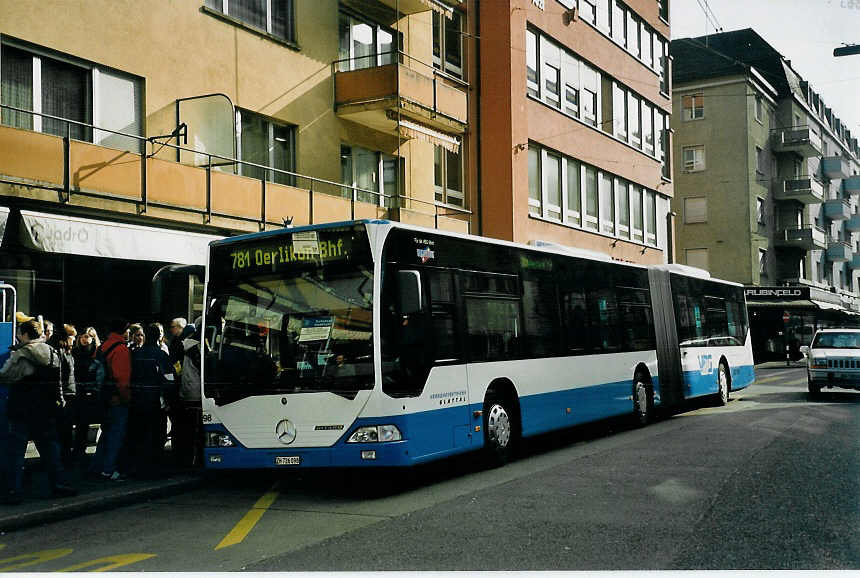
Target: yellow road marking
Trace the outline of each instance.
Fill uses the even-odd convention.
[[[234,545],[242,542],[260,519],[268,508],[273,504],[279,494],[276,490],[278,483],[276,482],[254,505],[251,510],[247,513],[221,541],[215,548],[216,550]]]
[[[74,551],[70,548],[65,548],[61,549],[45,550],[29,554],[25,554],[4,559],[0,559],[0,572],[6,572],[34,565],[63,557]]]
[[[78,564],[57,571],[60,572],[74,572],[86,569],[91,572],[100,572],[109,571],[122,566],[125,566],[157,556],[155,554],[137,553],[132,554],[125,554],[105,557]]]

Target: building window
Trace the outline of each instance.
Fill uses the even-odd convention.
[[[613,0],[612,25],[612,37],[615,42],[623,47],[626,47],[626,11],[624,6],[617,0]]]
[[[656,209],[656,194],[652,191],[645,191],[644,198],[645,222],[645,243],[651,245],[657,245]]]
[[[763,123],[764,111],[763,98],[759,95],[755,95],[755,118],[759,123]]]
[[[767,269],[767,251],[764,249],[758,249],[759,257],[759,262],[758,264],[759,274],[763,276],[767,275],[766,267]]]
[[[764,176],[765,169],[766,165],[766,159],[764,151],[761,147],[755,145],[756,161],[756,173],[759,180]]]
[[[532,30],[526,30],[526,54],[527,76],[527,91],[529,95],[539,99],[540,94],[538,72],[538,49],[537,36]]]
[[[280,171],[294,172],[295,168],[295,126],[274,123],[260,115],[249,111],[237,109],[236,118],[238,157],[242,162],[239,167],[239,174],[249,177],[287,185],[295,185],[295,177]]]
[[[654,58],[658,66],[657,70],[660,82],[660,92],[665,95],[669,95],[669,81],[667,72],[668,60],[668,43],[655,35],[657,42],[655,45],[655,51]]]
[[[643,99],[642,104],[641,118],[642,124],[642,131],[644,150],[648,155],[655,156],[654,126],[654,111],[651,105]]]
[[[655,151],[661,163],[662,177],[668,180],[671,178],[671,164],[669,140],[669,116],[655,108],[655,137],[657,141],[655,145]]]
[[[628,93],[627,97],[628,101],[627,113],[628,115],[628,127],[631,145],[638,149],[642,149],[641,126],[640,120],[641,104],[640,99],[631,93]]]
[[[704,145],[695,145],[697,146],[683,147],[683,152],[684,172],[695,172],[704,170],[705,166]]]
[[[765,225],[765,200],[757,196],[756,201],[756,221],[758,224]],[[798,221],[798,227],[800,224]]]
[[[566,161],[566,194],[565,221],[576,226],[581,226],[581,213],[582,209],[581,205],[582,201],[581,196],[581,163],[569,158]]]
[[[38,51],[21,49],[4,43],[0,50],[0,104],[56,117],[63,120],[42,117],[37,115],[3,109],[0,120],[5,125],[61,136],[69,135],[73,139],[90,142],[106,147],[135,152],[142,151],[141,140],[105,131],[110,130],[133,135],[144,135],[142,109],[143,81],[137,77],[65,56],[60,61]],[[98,131],[77,123],[93,125],[106,130]]]
[[[395,32],[390,29],[356,17],[351,14],[339,12],[339,37],[338,68],[340,72],[369,68],[386,65],[395,62],[394,52],[398,49],[394,46]]]
[[[295,42],[294,0],[205,0],[205,6],[229,16],[249,26],[290,42]]]
[[[615,187],[618,206],[618,236],[626,239],[630,239],[630,209],[629,186],[626,180],[618,178],[615,181]]]
[[[464,79],[463,64],[463,44],[462,39],[463,17],[459,11],[453,9],[451,19],[447,18],[435,11],[432,12],[433,26],[433,61],[434,67],[443,71],[450,75],[460,79]]]
[[[528,170],[529,192],[529,210],[530,214],[539,216],[542,214],[541,207],[541,174],[540,159],[541,153],[540,149],[533,146],[529,146],[528,151]]]
[[[632,55],[638,58],[640,53],[639,36],[639,23],[633,11],[627,10],[627,22],[626,29],[627,37],[626,48]]]
[[[579,0],[579,6],[580,16],[583,20],[596,25],[597,21],[597,0]]]
[[[613,187],[613,176],[601,171],[600,173],[599,188],[600,212],[601,232],[609,234],[615,234],[615,197]]]
[[[598,197],[597,174],[597,170],[590,166],[585,166],[585,188],[586,198],[585,221],[585,227],[594,230],[598,230]]]
[[[441,146],[435,145],[434,150],[434,177],[435,199],[438,202],[459,207],[465,207],[465,202],[463,180],[463,170],[462,147],[455,154]]]
[[[561,175],[562,157],[545,152],[542,161],[543,195],[542,201],[544,212],[543,217],[554,220],[561,220],[561,190],[562,184]]]
[[[688,197],[684,199],[684,224],[699,223],[707,223],[707,197]]]
[[[560,103],[561,61],[560,56],[561,52],[558,46],[548,41],[542,36],[540,46],[542,67],[543,85],[543,98],[546,103],[555,108],[560,108]]]
[[[564,112],[575,117],[579,117],[580,79],[579,60],[567,52],[562,53],[564,88]]]
[[[342,196],[362,202],[384,206],[391,206],[391,200],[399,195],[398,178],[398,158],[393,156],[351,145],[341,145],[341,162],[342,182],[347,186],[342,189]]]
[[[658,10],[659,17],[665,21],[669,23],[669,0],[657,0]]]
[[[614,134],[617,138],[626,141],[628,136],[627,127],[628,122],[627,112],[626,91],[617,83],[613,83],[612,118],[613,118]]]
[[[683,115],[682,117],[684,121],[696,120],[704,118],[704,102],[703,93],[695,93],[697,94],[686,95],[682,96],[682,107]]]
[[[705,270],[709,270],[709,250],[706,248],[697,248],[693,249],[685,249],[685,260],[687,265]]]
[[[631,185],[631,207],[633,226],[632,231],[633,241],[644,242],[643,199],[642,188],[636,185]]]
[[[582,62],[581,69],[582,103],[582,120],[593,126],[597,126],[600,121],[598,104],[600,100],[600,75],[597,71],[586,64]]]

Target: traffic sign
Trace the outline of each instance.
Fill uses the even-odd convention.
[[[786,322],[790,321],[791,317],[790,313],[787,311],[785,311],[782,317],[783,321],[783,322],[788,323]]]

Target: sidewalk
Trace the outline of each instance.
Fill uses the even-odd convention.
[[[141,502],[151,499],[183,492],[201,485],[204,481],[203,470],[167,466],[159,479],[139,479],[131,478],[121,482],[94,480],[86,476],[86,468],[89,464],[88,458],[82,467],[68,468],[67,473],[70,484],[80,492],[77,496],[66,498],[51,497],[47,476],[37,458],[28,457],[24,488],[22,494],[23,502],[19,505],[0,505],[0,533],[84,515]],[[166,456],[169,462],[169,451]]]

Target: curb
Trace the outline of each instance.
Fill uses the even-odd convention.
[[[108,510],[145,501],[149,499],[177,494],[203,485],[205,477],[199,473],[174,477],[142,487],[131,488],[127,491],[119,493],[108,491],[95,492],[65,499],[40,509],[0,516],[0,532],[7,532]]]

